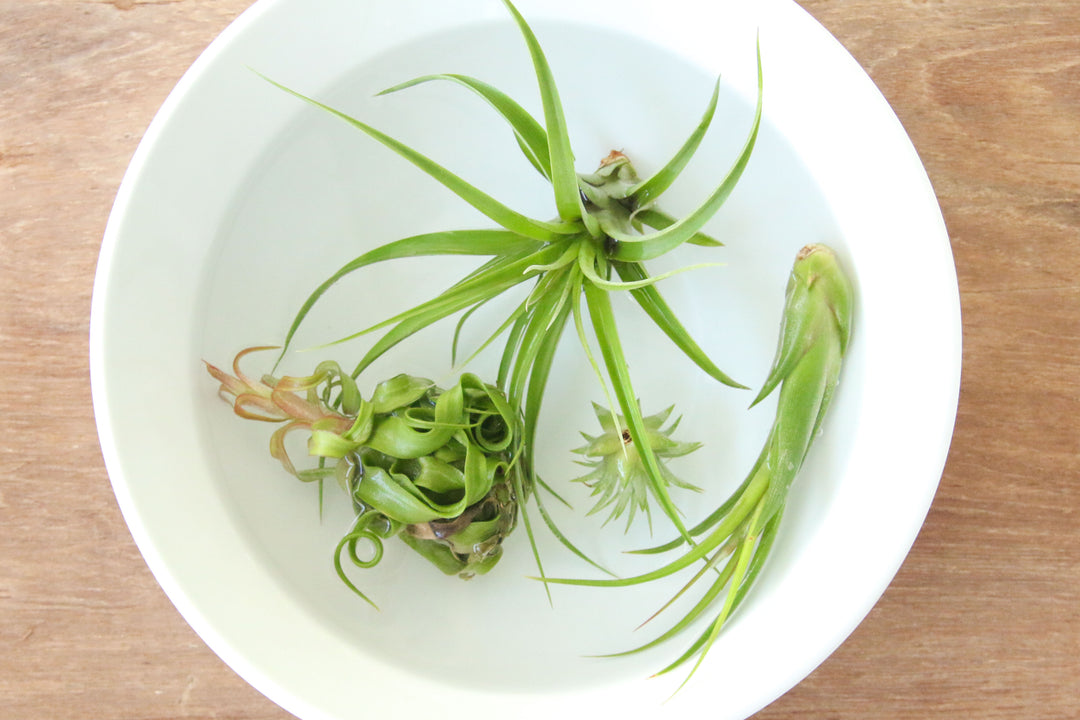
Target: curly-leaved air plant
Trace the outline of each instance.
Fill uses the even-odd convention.
[[[351,582],[341,566],[343,553],[358,567],[374,567],[383,555],[382,541],[395,535],[446,573],[470,577],[487,572],[501,558],[502,542],[515,527],[519,502],[526,500],[529,486],[522,473],[520,416],[498,389],[467,373],[449,390],[438,389],[432,381],[402,374],[377,384],[369,400],[362,397],[354,380],[333,361],[321,362],[312,375],[300,378],[264,376],[256,381],[241,370],[240,359],[252,352],[274,348],[249,348],[236,354],[231,375],[207,363],[208,372],[221,383],[220,392],[243,418],[284,424],[271,435],[270,452],[291,473],[307,483],[335,477],[351,498],[357,515],[353,528],[336,547],[335,566],[342,581],[365,600],[372,601]],[[318,468],[297,470],[286,448],[286,436],[297,430],[308,432],[307,452],[320,460]],[[361,559],[356,548],[362,540],[371,549],[370,557]]]
[[[478,96],[509,124],[520,150],[552,187],[556,217],[552,221],[530,218],[506,206],[421,153],[364,122],[268,79],[275,86],[341,119],[403,157],[499,226],[421,234],[376,247],[342,266],[308,296],[286,333],[279,361],[315,303],[342,278],[373,264],[409,257],[464,255],[490,258],[437,296],[335,341],[382,332],[350,374],[324,362],[310,378],[246,378],[234,360],[234,376],[207,366],[242,417],[286,422],[271,442],[271,453],[303,481],[336,477],[354,500],[357,524],[338,546],[334,561],[344,582],[363,596],[342,570],[342,555],[364,568],[380,561],[383,539],[396,535],[445,571],[467,576],[490,569],[520,513],[542,581],[572,584],[621,586],[654,580],[699,563],[703,568],[690,585],[711,571],[717,575],[705,597],[678,625],[639,651],[672,637],[703,614],[726,586],[730,588],[720,612],[701,638],[667,670],[706,652],[760,570],[778,527],[789,484],[798,470],[831,397],[850,328],[850,289],[830,250],[819,245],[803,251],[792,274],[778,358],[758,400],[782,383],[776,421],[759,461],[742,487],[706,520],[688,530],[668,488],[691,486],[674,477],[664,462],[698,447],[671,438],[676,422],[663,429],[670,410],[644,416],[633,386],[609,293],[625,291],[688,359],[721,384],[744,388],[719,369],[687,331],[654,284],[674,273],[651,275],[644,264],[685,244],[720,245],[701,231],[727,199],[746,168],[757,139],[762,113],[761,53],[757,56],[757,101],[748,136],[728,172],[697,209],[677,220],[655,205],[693,157],[713,119],[719,96],[719,80],[701,119],[684,143],[658,172],[642,181],[627,156],[614,150],[593,173],[577,173],[559,94],[549,64],[532,30],[510,0],[503,0],[525,40],[539,85],[543,124],[502,91],[474,77],[454,74],[427,75],[386,89],[383,95],[435,80],[456,83]],[[533,449],[541,407],[557,347],[570,321],[610,405],[596,408],[603,433],[578,450],[592,471],[579,479],[599,496],[594,512],[610,507],[612,518],[648,511],[651,497],[678,531],[677,540],[644,553],[683,549],[681,557],[656,571],[636,578],[596,580],[546,578],[524,502],[532,496],[550,530],[565,546],[593,565],[555,526],[540,499],[540,488],[561,499],[536,473]],[[496,382],[488,385],[469,373],[451,390],[441,391],[428,381],[401,376],[379,385],[369,402],[360,398],[355,379],[405,338],[460,312],[458,330],[476,309],[524,282],[533,286],[472,356],[504,337]],[[297,428],[310,431],[309,453],[319,459],[317,468],[297,472],[284,449],[283,436]],[[356,553],[360,541],[372,542],[374,554],[365,560]],[[586,330],[590,326],[600,353],[594,353]],[[450,362],[456,362],[458,335],[455,331]]]

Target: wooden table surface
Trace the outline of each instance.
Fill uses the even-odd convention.
[[[890,589],[848,641],[805,681],[758,715],[762,719],[1080,718],[1080,287],[1080,3],[1075,0],[804,0],[802,4],[848,47],[888,98],[913,139],[939,196],[956,260],[964,318],[964,373],[955,437],[938,494],[922,533]],[[212,654],[175,611],[143,563],[116,506],[98,448],[88,381],[88,319],[94,269],[106,218],[126,165],[155,112],[184,70],[250,0],[0,0],[0,377],[11,381],[0,403],[0,714],[14,719],[289,718]]]

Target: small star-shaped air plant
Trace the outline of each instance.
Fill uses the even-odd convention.
[[[630,528],[638,511],[642,510],[652,526],[648,498],[650,485],[649,474],[623,416],[615,414],[603,406],[593,403],[594,411],[603,430],[602,434],[595,437],[582,432],[587,444],[573,451],[588,458],[577,463],[592,468],[591,472],[574,480],[591,488],[593,497],[597,498],[596,504],[587,514],[592,515],[610,507],[611,511],[604,525],[628,512],[626,530]],[[652,450],[666,485],[700,492],[701,488],[678,478],[667,466],[667,459],[684,456],[701,447],[701,442],[678,442],[670,437],[680,423],[680,416],[664,428],[673,408],[671,406],[660,412],[643,418],[644,438]]]

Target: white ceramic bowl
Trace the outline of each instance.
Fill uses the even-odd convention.
[[[728,244],[721,250],[681,249],[676,260],[720,259],[729,265],[667,280],[664,290],[694,334],[728,372],[754,386],[762,381],[772,355],[786,276],[798,247],[814,241],[832,244],[855,279],[858,295],[855,336],[829,422],[792,492],[783,530],[758,585],[691,683],[665,704],[679,677],[647,679],[690,639],[617,661],[585,656],[625,649],[646,636],[632,631],[679,583],[620,590],[556,588],[552,608],[537,584],[523,533],[511,537],[503,563],[489,576],[469,582],[443,577],[400,544],[391,544],[380,567],[354,577],[384,609],[375,613],[337,581],[329,556],[352,516],[345,498],[330,491],[321,521],[314,489],[287,476],[266,453],[267,427],[237,419],[218,398],[200,360],[226,364],[244,346],[276,342],[305,294],[342,263],[376,244],[418,232],[475,225],[485,221],[374,141],[267,84],[249,67],[391,131],[507,202],[537,217],[554,214],[549,195],[493,112],[459,87],[427,86],[386,98],[374,92],[419,74],[449,71],[484,77],[539,112],[528,53],[498,0],[262,0],[236,21],[186,73],[148,130],[120,189],[104,240],[93,299],[91,340],[93,395],[103,450],[118,502],[147,563],[177,608],[213,650],[263,693],[300,718],[475,716],[665,718],[706,711],[713,718],[745,718],[791,688],[832,652],[869,611],[903,561],[933,498],[948,449],[959,386],[960,334],[958,294],[948,239],[926,172],[890,108],[855,62],[828,33],[789,0],[701,3],[696,0],[520,0],[557,74],[581,171],[615,148],[629,152],[643,173],[658,167],[696,123],[718,72],[724,80],[714,128],[668,204],[684,212],[725,173],[749,126],[754,98],[754,45],[760,33],[766,90],[764,126],[748,172],[708,229]],[[771,403],[746,411],[749,396],[702,382],[626,304],[619,315],[634,351],[633,370],[647,413],[674,400],[685,417],[681,437],[707,442],[678,469],[709,491],[686,506],[691,517],[703,515],[743,478],[771,422]],[[372,271],[334,291],[312,317],[299,344],[327,341],[439,287],[469,263],[408,262]],[[545,477],[567,476],[577,431],[593,429],[587,399],[602,400],[570,335],[563,345],[541,432]],[[567,527],[587,550],[627,572],[651,565],[619,556],[648,538],[566,514]],[[445,328],[429,332],[373,370],[372,379],[403,371],[442,378],[448,370]],[[540,533],[550,573],[578,576],[589,572]],[[324,355],[292,356],[289,369],[305,370]],[[363,346],[347,345],[331,352],[347,364]]]

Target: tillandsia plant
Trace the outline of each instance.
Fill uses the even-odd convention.
[[[641,456],[621,416],[613,416],[608,408],[593,403],[594,411],[603,432],[597,436],[581,433],[586,441],[585,445],[572,451],[587,458],[578,462],[593,470],[575,480],[591,488],[597,502],[589,514],[595,514],[607,508],[611,509],[607,523],[628,512],[627,526],[628,530],[638,510],[650,515],[648,499],[648,478]],[[643,418],[647,443],[656,457],[659,468],[669,486],[699,491],[700,487],[679,479],[667,466],[665,460],[686,455],[700,448],[702,443],[677,441],[671,438],[681,419],[680,417],[664,428],[674,406],[670,406],[663,411]]]
[[[713,246],[720,244],[700,231],[728,198],[746,167],[758,135],[762,106],[760,56],[758,60],[758,99],[747,139],[728,173],[697,209],[677,221],[655,204],[695,154],[714,116],[719,94],[719,80],[701,120],[672,158],[651,177],[640,179],[626,154],[612,152],[594,173],[577,174],[561,100],[548,62],[531,28],[509,0],[504,0],[527,45],[537,78],[544,122],[537,121],[517,102],[482,80],[457,74],[426,75],[387,89],[383,94],[434,81],[452,81],[478,95],[509,124],[519,147],[536,170],[552,184],[555,220],[532,219],[508,207],[424,155],[366,123],[276,83],[278,87],[338,117],[405,158],[492,220],[498,228],[446,231],[408,237],[373,249],[343,266],[313,292],[299,310],[285,338],[283,354],[314,304],[342,278],[372,264],[406,257],[452,255],[490,256],[490,260],[431,300],[337,340],[341,342],[385,330],[350,374],[354,378],[401,341],[445,318],[463,311],[462,323],[478,308],[520,284],[532,282],[532,289],[476,352],[505,336],[496,384],[523,413],[524,469],[540,488],[549,489],[534,473],[533,441],[554,354],[564,330],[571,322],[607,397],[612,420],[624,425],[638,454],[649,494],[686,540],[690,535],[673,500],[634,390],[609,293],[625,290],[683,354],[715,380],[732,387],[744,387],[720,370],[689,334],[654,284],[672,273],[650,275],[644,263],[688,243]],[[599,359],[590,346],[586,327],[590,325],[600,350]],[[634,494],[640,483],[619,484],[615,492]],[[525,526],[532,541],[533,535],[526,515]]]
[[[526,500],[531,487],[521,468],[521,418],[497,388],[466,372],[452,389],[440,390],[429,380],[402,374],[377,384],[369,400],[362,397],[354,381],[333,361],[322,362],[311,376],[252,379],[240,369],[240,360],[249,353],[270,348],[247,348],[235,357],[231,375],[207,363],[208,372],[221,383],[220,392],[243,418],[284,424],[271,435],[270,452],[288,471],[303,481],[320,483],[334,477],[351,498],[356,514],[355,525],[336,547],[335,565],[340,578],[361,597],[372,602],[349,578],[342,565],[343,554],[360,568],[371,568],[381,560],[384,540],[396,536],[446,573],[469,577],[487,572],[502,556],[502,542],[515,527],[519,504]],[[286,449],[286,436],[297,431],[308,433],[307,453],[320,461],[318,467],[298,470]],[[370,557],[360,558],[358,544],[368,545]]]
[[[674,637],[713,607],[721,593],[725,595],[719,610],[687,651],[660,672],[665,673],[698,658],[686,679],[693,675],[733,611],[738,607],[760,572],[771,550],[785,508],[789,490],[821,428],[836,387],[852,330],[853,290],[833,251],[824,245],[808,245],[798,253],[789,279],[778,346],[770,372],[753,404],[757,404],[779,387],[779,395],[774,421],[759,457],[741,486],[716,510],[689,531],[694,540],[680,557],[653,571],[635,577],[615,579],[546,579],[552,583],[608,587],[626,587],[663,578],[700,563],[700,569],[661,611],[708,576],[706,592],[681,620],[654,640],[620,655],[644,651]],[[681,537],[667,544],[637,552],[649,554],[671,551],[686,545]]]

